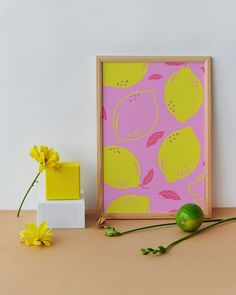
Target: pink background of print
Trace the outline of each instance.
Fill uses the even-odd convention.
[[[205,171],[205,112],[204,108],[205,104],[205,96],[199,112],[189,119],[184,123],[180,123],[167,109],[164,98],[164,91],[165,85],[170,75],[186,65],[168,65],[163,62],[149,63],[149,68],[144,78],[138,83],[130,87],[121,89],[105,86],[103,88],[103,106],[105,110],[105,114],[103,122],[103,146],[116,145],[129,149],[137,158],[140,164],[141,170],[141,183],[149,171],[153,169],[153,179],[144,187],[121,189],[114,188],[104,183],[104,211],[112,201],[121,196],[129,194],[136,194],[142,196],[148,196],[150,200],[150,212],[154,213],[176,211],[182,204],[190,202],[193,203],[194,201],[187,188],[189,184],[194,181],[197,177]],[[112,126],[112,115],[115,107],[122,97],[132,92],[141,90],[154,90],[156,93],[158,108],[158,119],[157,124],[154,130],[144,138],[137,140],[130,140],[123,142],[116,141],[115,131]],[[159,168],[157,159],[160,146],[162,142],[167,135],[175,130],[181,129],[187,126],[191,126],[201,145],[201,157],[198,166],[191,174],[184,178],[172,183],[168,183]],[[185,63],[200,80],[204,91],[204,63]],[[152,134],[159,131],[165,132],[164,134],[154,145],[147,147],[147,140]],[[180,196],[180,200],[168,199],[163,197],[159,193],[166,190],[172,190]],[[205,199],[205,186],[202,181],[194,184],[193,189]],[[158,74],[163,77],[156,79],[147,79],[154,74]],[[141,118],[134,118],[134,120],[141,120]],[[127,123],[131,118],[127,118]]]

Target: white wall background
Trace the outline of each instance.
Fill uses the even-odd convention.
[[[52,146],[60,152],[62,160],[76,160],[81,162],[82,172],[81,182],[86,192],[87,207],[95,208],[96,150],[96,88],[95,55],[211,55],[213,59],[213,190],[213,206],[236,206],[236,81],[236,0],[199,0],[195,1],[185,0],[75,0],[0,0],[0,181],[0,209],[16,209],[26,189],[36,172],[38,165],[27,154],[33,144],[42,144]],[[34,188],[23,208],[35,208],[37,194],[44,181],[42,176],[41,184]]]

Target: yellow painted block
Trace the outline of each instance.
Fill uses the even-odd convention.
[[[78,162],[60,162],[59,168],[46,168],[46,200],[76,200],[80,199],[80,166]]]

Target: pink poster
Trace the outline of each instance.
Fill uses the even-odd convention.
[[[102,102],[103,136],[103,212],[108,214],[117,213],[167,213],[176,212],[180,206],[186,203],[196,203],[206,210],[206,185],[205,181],[206,175],[206,119],[205,62],[200,62],[103,62],[102,71]]]

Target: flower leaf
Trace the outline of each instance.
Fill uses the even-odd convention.
[[[154,174],[154,170],[152,169],[151,169],[144,178],[141,185],[145,185],[149,183],[150,183],[153,178]]]
[[[173,209],[168,212],[177,212],[177,210],[175,209]]]
[[[102,227],[105,229],[112,230],[113,228],[113,227],[106,225]]]
[[[181,200],[180,196],[175,192],[172,190],[164,190],[160,192],[159,191],[159,195],[167,199],[171,199],[177,201],[177,200]]]
[[[114,237],[112,236],[117,236],[121,235],[121,233],[114,230],[109,230],[111,231],[107,231],[105,234],[105,236]]]
[[[146,147],[149,147],[155,144],[164,134],[164,133],[163,131],[159,131],[154,133],[148,138],[147,142]]]
[[[104,107],[102,107],[102,118],[105,120],[107,120],[107,113]]]
[[[183,65],[186,63],[182,62],[166,62],[167,65],[174,66],[178,66]]]
[[[140,249],[140,250],[143,255],[148,255],[150,253],[147,249],[143,248]]]
[[[150,80],[158,80],[162,78],[162,75],[161,75],[157,73],[151,75],[147,78]]]
[[[162,254],[166,253],[166,248],[162,246],[159,246],[158,249],[160,254]]]

